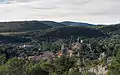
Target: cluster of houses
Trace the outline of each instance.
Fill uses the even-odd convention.
[[[36,62],[41,60],[46,61],[50,60],[48,61],[53,62],[54,59],[57,58],[62,57],[60,56],[65,55],[71,57],[75,55],[79,56],[79,51],[83,50],[82,49],[83,40],[78,39],[77,42],[73,43],[68,46],[67,44],[67,46],[63,44],[62,45],[60,51],[59,49],[57,53],[53,53],[49,51],[45,51],[40,53],[39,55],[35,56],[28,56],[27,58],[28,60],[32,60]],[[104,65],[101,65],[97,66],[97,68],[93,68],[95,67],[88,69],[89,72],[93,72],[94,70],[94,73],[99,74],[105,75],[107,73],[108,69],[107,70],[108,66],[109,65],[102,66]],[[33,45],[23,45],[18,47],[22,48],[26,48],[33,47]],[[100,55],[98,59],[99,61],[105,57],[105,53],[104,53],[100,54]],[[90,49],[91,51],[91,46],[92,45],[88,44],[87,45]],[[107,60],[108,63],[111,61]],[[77,53],[77,54],[74,53],[78,52]],[[81,67],[80,69],[82,69]]]
[[[37,61],[42,60],[46,60],[44,61],[49,60],[54,60],[55,57],[61,57],[62,55],[66,55],[70,57],[71,57],[75,54],[73,53],[77,51],[75,50],[80,50],[81,49],[81,45],[83,42],[83,40],[80,41],[78,38],[78,41],[75,43],[73,43],[69,46],[65,46],[64,43],[61,47],[61,51],[60,49],[57,53],[53,53],[49,51],[46,51],[42,53],[41,52],[39,56],[29,56],[28,59],[31,60]]]
[[[59,49],[57,53],[53,53],[49,51],[45,51],[40,53],[39,55],[35,56],[28,56],[27,60],[28,58],[28,60],[32,60],[36,62],[41,60],[46,61],[50,60],[48,61],[53,62],[55,58],[58,58],[62,56],[63,55],[70,56],[68,57],[77,56],[75,55],[79,56],[79,51],[83,50],[82,49],[83,40],[78,39],[77,42],[73,43],[69,45],[66,45],[62,44],[61,47],[60,51]],[[108,71],[108,67],[110,60],[109,58],[107,61],[107,65],[98,65],[98,66],[94,68],[94,67],[89,68],[88,71],[90,72],[92,72],[95,71],[93,72],[99,75],[106,75],[106,74]],[[101,53],[98,59],[98,61],[100,61],[107,55],[104,53],[105,52]],[[18,47],[22,48],[25,48],[34,47],[34,45],[23,45]],[[91,45],[92,44],[87,44],[87,48],[88,46],[90,50],[92,50]],[[80,73],[82,70],[82,68],[79,68]],[[78,61],[80,61],[79,59]]]

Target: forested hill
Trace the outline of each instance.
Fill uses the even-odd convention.
[[[67,25],[60,23],[52,21],[39,21],[42,23],[46,24],[50,26],[55,27],[67,26]]]
[[[1,44],[5,43],[3,44],[8,43],[19,43],[23,42],[24,43],[32,40],[28,39],[29,38],[24,38],[16,36],[6,36],[0,35],[0,44],[3,43]]]
[[[117,24],[113,25],[105,26],[99,29],[101,29],[101,31],[102,31],[109,34],[119,34],[120,36],[120,24]]]
[[[16,21],[14,22],[0,22],[0,32],[19,32],[32,31],[34,32],[36,30],[51,29],[53,30],[51,31],[45,31],[44,30],[45,34],[44,36],[48,36],[63,37],[68,37],[73,35],[76,36],[83,36],[92,37],[96,37],[107,36],[105,35],[106,33],[110,35],[113,34],[120,34],[120,24],[111,25],[107,26],[101,25],[103,26],[97,26],[92,24],[79,22],[66,21],[62,22],[48,21]]]
[[[63,21],[65,22],[60,22],[63,24],[69,26],[93,26],[94,24],[85,23],[81,22],[77,22],[67,21]]]
[[[53,27],[46,24],[42,23],[38,21],[20,21],[18,22],[1,22],[0,25],[0,31],[3,32],[8,32],[21,31],[27,31],[36,30],[45,29]]]
[[[81,26],[70,26],[68,27],[64,27],[52,29],[52,31],[50,31],[45,34],[44,35],[44,36],[49,37],[54,37],[65,38],[69,38],[70,36],[81,37],[104,37],[109,36],[105,34],[99,30],[94,29],[94,28],[85,27]]]
[[[71,21],[67,22],[68,21],[62,22],[48,21],[15,21],[13,22],[0,22],[0,32],[10,32],[25,31],[31,31],[35,30],[46,29],[56,27],[71,26],[71,24],[75,26],[92,26],[92,24],[84,23],[82,23],[78,22],[80,23],[76,22],[69,22]]]

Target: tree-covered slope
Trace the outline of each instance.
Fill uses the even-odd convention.
[[[29,39],[16,36],[8,36],[0,35],[0,43],[3,43],[1,44],[6,43],[18,43],[32,41]]]
[[[106,33],[111,34],[120,34],[120,24],[114,24],[116,25],[111,25],[102,27],[101,30]]]
[[[42,23],[46,24],[50,26],[57,27],[66,26],[68,25],[64,25],[64,24],[52,21],[39,21]]]
[[[69,26],[93,26],[93,24],[85,23],[81,22],[77,22],[67,21],[63,21],[65,22],[60,22],[63,24]]]
[[[97,30],[92,28],[77,26],[71,26],[67,27],[64,27],[52,29],[52,30],[44,34],[44,36],[49,37],[57,37],[66,38],[71,36],[75,36],[75,37],[79,36],[84,37],[100,37],[107,36],[107,35],[103,33],[99,30]]]
[[[0,31],[3,32],[9,32],[12,31],[10,32],[17,31],[29,31],[34,30],[45,29],[53,27],[48,25],[47,25],[38,21],[21,21],[17,22],[1,22],[0,25]]]

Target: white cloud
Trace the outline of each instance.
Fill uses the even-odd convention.
[[[5,3],[0,4],[0,21],[18,20],[51,20],[59,21],[68,20],[79,21],[83,21],[93,23],[115,23],[120,22],[120,9],[119,11],[120,4],[120,0],[11,0],[7,1],[3,2]]]

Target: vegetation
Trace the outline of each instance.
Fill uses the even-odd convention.
[[[103,74],[112,75],[120,75],[120,33],[119,35],[120,28],[119,24],[115,25],[105,26],[76,26],[68,26],[62,23],[60,23],[49,21],[25,21],[23,22],[16,22],[0,23],[0,31],[3,32],[7,32],[11,31],[13,32],[15,31],[24,32],[26,33],[7,35],[0,35],[0,75],[105,75]],[[72,55],[70,56],[69,50],[70,52],[72,49]],[[61,51],[62,55],[58,57],[58,55]],[[67,52],[63,51],[67,49]],[[80,40],[80,39],[84,41],[80,41]],[[9,27],[7,26],[10,25]],[[64,50],[63,48],[64,45]]]
[[[51,26],[45,24],[38,21],[22,21],[20,22],[1,22],[0,25],[0,31],[3,32],[17,32],[20,31],[18,32],[22,31],[20,32],[26,31],[37,30],[44,29],[51,28]]]
[[[81,27],[77,26],[72,26],[68,27],[64,27],[51,30],[53,31],[48,32],[42,36],[49,37],[54,37],[63,38],[67,38],[71,36],[76,37],[81,37],[79,36],[86,37],[105,37],[109,36],[105,34],[98,30],[91,28],[85,27],[79,26]]]

